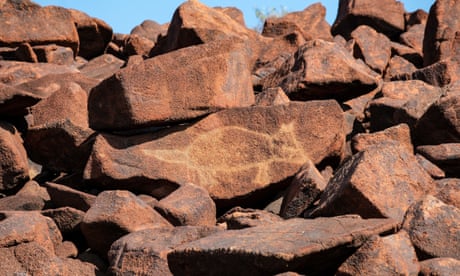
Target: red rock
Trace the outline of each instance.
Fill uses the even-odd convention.
[[[176,247],[181,245],[207,236],[216,233],[218,230],[214,227],[205,227],[187,226],[185,227],[176,227],[172,229],[162,228],[141,230],[127,235],[121,238],[113,243],[108,254],[110,265],[109,272],[114,275],[173,275],[168,267],[167,254]]]
[[[77,209],[70,207],[62,207],[55,209],[48,209],[41,212],[41,214],[52,219],[64,237],[68,237],[80,232],[80,224],[84,217],[85,213]]]
[[[105,258],[111,244],[116,240],[124,235],[143,229],[158,227],[171,227],[171,225],[160,215],[133,194],[127,191],[104,191],[98,195],[95,202],[86,213],[81,225],[81,229],[91,249],[98,253],[101,257]]]
[[[398,76],[409,75],[411,75],[414,71],[418,70],[417,69],[414,64],[413,64],[406,59],[399,56],[393,56],[390,60],[388,64],[388,66],[385,72],[384,79],[386,81],[394,80],[398,78]]]
[[[437,166],[427,159],[422,155],[418,154],[416,154],[416,157],[419,164],[435,179],[441,179],[446,177],[445,172]]]
[[[406,28],[407,29],[414,25],[421,24],[426,25],[426,23],[428,18],[428,14],[425,10],[419,9],[418,9],[413,12],[405,14]]]
[[[181,186],[175,191],[170,194],[166,197],[162,199],[156,204],[155,209],[172,224],[176,226],[214,226],[216,223],[216,209],[215,204],[205,189],[190,183]]]
[[[363,243],[364,239],[374,234],[390,231],[398,224],[394,221],[387,219],[364,220],[354,217],[338,217],[336,218],[321,218],[313,220],[299,219],[292,219],[268,225],[230,231],[223,231],[178,247],[168,255],[169,266],[173,274],[184,275],[243,275],[272,275],[283,272],[290,271],[309,274],[331,275],[344,259]],[[327,265],[322,264],[327,257]]]
[[[445,179],[437,180],[436,183],[435,193],[435,197],[439,199],[445,203],[456,207],[460,209],[460,179],[452,178],[447,178]]]
[[[398,56],[402,57],[414,65],[418,68],[424,67],[423,66],[423,58],[422,54],[415,49],[400,43],[394,42],[392,40],[391,44],[392,50],[392,55],[394,56]]]
[[[47,203],[50,201],[50,197],[46,189],[38,184],[36,181],[31,180],[26,183],[16,194],[16,195],[27,196],[31,196],[40,197],[43,201]]]
[[[377,2],[370,0],[345,0],[339,2],[338,14],[332,27],[332,34],[335,35],[339,34],[348,39],[350,33],[360,25],[368,25],[377,31],[386,35],[390,38],[396,37],[405,30],[404,7],[401,2],[393,0],[385,0]]]
[[[460,73],[460,69],[459,62],[460,57],[450,57],[452,58],[447,58],[431,65],[417,70],[410,75],[411,76],[406,76],[406,79],[416,79],[421,80],[435,86],[443,87],[449,84],[454,83],[459,80]]]
[[[84,65],[80,68],[80,72],[87,77],[96,79],[100,81],[104,80],[119,71],[122,66],[125,65],[125,61],[118,58],[110,54],[104,54],[93,59]]]
[[[17,195],[8,196],[0,199],[0,211],[24,211],[41,210],[44,208],[45,204],[44,200],[38,196]]]
[[[251,227],[273,225],[271,224],[283,221],[281,217],[273,213],[262,210],[244,208],[238,207],[234,207],[228,211],[218,219],[218,223],[225,225],[226,229],[230,230],[241,229]]]
[[[460,260],[452,258],[434,258],[420,262],[420,271],[419,275],[424,276],[437,275],[441,276],[456,275],[460,274]]]
[[[14,126],[8,123],[0,121],[0,191],[4,193],[7,192],[11,192],[15,189],[19,188],[29,180],[27,155],[22,142],[21,136]]]
[[[88,104],[90,125],[93,129],[104,130],[119,130],[167,124],[193,119],[221,109],[245,106],[250,106],[255,102],[251,84],[248,60],[245,56],[242,44],[224,44],[220,42],[190,47],[143,61],[143,63],[124,68],[112,77],[104,81],[92,90]],[[156,109],[149,108],[154,102]]]
[[[73,243],[69,241],[64,241],[56,248],[55,252],[56,256],[60,258],[76,258],[78,254],[78,250],[74,243]]]
[[[416,249],[419,259],[423,260],[428,258],[443,257],[459,258],[460,254],[460,241],[458,238],[460,235],[460,209],[451,205],[447,205],[434,197],[429,195],[412,205],[407,212],[404,220],[403,227],[409,234],[412,242]]]
[[[412,26],[405,32],[400,36],[400,41],[401,43],[410,47],[417,51],[422,57],[423,55],[423,43],[425,28],[426,26],[423,24],[418,24]]]
[[[20,273],[24,274],[22,275],[27,275],[27,273],[26,269],[22,267],[21,263],[18,262],[15,257],[14,250],[11,248],[5,247],[7,248],[0,248],[0,270],[3,274],[8,275],[21,275]]]
[[[431,7],[427,21],[425,35],[423,43],[424,61],[424,65],[427,66],[447,58],[458,55],[459,43],[459,33],[456,31],[460,29],[460,21],[457,16],[460,12],[460,2],[449,0],[437,0]]]
[[[55,183],[47,182],[45,186],[50,196],[51,200],[55,206],[60,207],[72,207],[85,212],[89,209],[96,200],[96,196],[83,192],[76,190],[66,186]]]
[[[31,242],[27,243],[22,243],[14,247],[13,247],[15,258],[22,265],[29,275],[58,275],[62,273],[63,267],[62,261],[56,256],[51,252],[48,251],[39,244],[35,242]]]
[[[418,163],[412,152],[399,145],[384,143],[378,146],[370,147],[363,151],[356,154],[339,168],[329,182],[321,197],[318,207],[307,215],[314,216],[332,216],[346,214],[358,214],[365,218],[374,218],[389,217],[401,222],[407,209],[414,203],[423,197],[434,189],[434,183],[430,176]]]
[[[0,21],[5,23],[1,25],[0,34],[0,44],[6,46],[16,46],[24,42],[28,42],[32,45],[40,45],[55,44],[72,48],[75,54],[78,52],[79,40],[72,16],[69,11],[63,8],[54,6],[49,6],[43,8],[29,0],[18,2],[11,0],[1,2],[0,7],[2,11],[0,15]]]
[[[46,45],[35,46],[32,48],[35,53],[37,58],[37,62],[53,63],[53,64],[73,66],[74,62],[74,53],[71,48],[67,47],[59,46],[54,44],[50,44]]]
[[[215,9],[222,12],[233,19],[234,20],[239,23],[243,26],[246,26],[244,19],[244,17],[243,12],[239,9],[235,7],[214,7],[214,9]]]
[[[460,177],[460,143],[444,143],[446,144],[432,145],[426,145],[417,147],[417,152],[419,153],[438,166],[444,171],[445,171],[448,176],[453,177]]]
[[[414,148],[411,141],[410,130],[407,124],[401,124],[386,129],[382,131],[371,133],[363,133],[355,135],[352,139],[352,149],[356,152],[363,151],[374,146],[377,146],[387,142],[390,143],[395,143],[399,144],[405,148],[409,152],[413,152]]]
[[[35,95],[33,94],[18,88],[0,83],[0,116],[19,116],[27,114],[27,108],[37,103],[41,98],[39,95]]]
[[[342,111],[337,102],[331,100],[292,103],[285,105],[266,107],[254,107],[225,110],[211,115],[184,130],[181,126],[160,132],[129,137],[121,137],[110,135],[98,135],[84,175],[85,179],[106,187],[127,187],[158,197],[163,197],[182,184],[192,183],[207,189],[213,199],[222,202],[231,201],[235,203],[240,199],[254,204],[258,193],[284,181],[295,174],[309,157],[316,165],[325,159],[340,159],[344,142]]]
[[[154,47],[155,43],[149,39],[142,36],[134,35],[130,35],[126,41],[125,42],[124,52],[126,56],[136,55],[140,55],[144,57],[148,57],[153,47]]]
[[[287,219],[288,218],[296,217],[300,215],[316,201],[327,185],[327,181],[326,181],[310,159],[300,168],[286,191],[283,200],[280,211],[280,216]]]
[[[291,99],[298,100],[303,100],[327,98],[349,99],[367,93],[376,88],[379,80],[376,73],[371,70],[364,64],[356,60],[341,46],[333,42],[328,42],[321,40],[309,41],[299,48],[298,52],[284,63],[278,71],[266,77],[263,83],[263,88],[277,87],[281,87]]]
[[[270,88],[255,95],[255,105],[260,106],[267,106],[285,104],[289,104],[290,100],[289,99],[285,93],[281,88],[277,87],[278,88]]]
[[[420,269],[415,250],[411,243],[409,236],[404,230],[397,234],[385,237],[373,236],[338,268],[336,275],[418,275]]]
[[[294,32],[299,32],[306,41],[316,39],[332,41],[332,36],[330,32],[330,26],[325,19],[326,9],[321,3],[316,3],[309,6],[301,12],[292,12],[279,17],[268,17],[265,21],[264,26],[262,31],[262,35],[269,37],[284,36]]]
[[[145,20],[139,25],[138,25],[131,30],[130,34],[132,35],[136,35],[144,37],[156,43],[160,35],[164,37],[166,35],[169,25],[169,23],[164,24],[160,24],[152,20]]]
[[[389,39],[383,34],[379,33],[371,27],[365,25],[361,25],[354,30],[351,34],[351,38],[354,39],[354,54],[355,58],[360,58],[371,68],[378,73],[383,74],[391,57],[391,44]]]

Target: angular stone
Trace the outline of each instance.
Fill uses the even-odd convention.
[[[231,231],[224,231],[180,246],[168,254],[169,266],[173,274],[184,275],[226,275],[269,275],[289,271],[311,274],[332,275],[340,264],[358,247],[371,235],[391,231],[398,223],[390,219],[377,219],[365,220],[355,217],[338,217],[336,218],[321,218],[310,220],[296,218],[269,225]]]
[[[73,189],[64,185],[61,185],[56,183],[46,182],[45,186],[50,196],[51,200],[56,207],[72,207],[85,212],[89,209],[96,200],[96,196],[83,192]]]
[[[409,152],[413,152],[414,148],[411,141],[410,130],[407,124],[401,124],[386,129],[382,131],[371,133],[363,133],[355,135],[352,139],[352,148],[354,152],[358,152],[363,151],[371,147],[381,145],[385,143],[395,143],[399,144],[405,148]]]
[[[222,12],[233,19],[234,20],[241,24],[241,25],[246,27],[246,24],[245,24],[243,12],[239,9],[235,7],[214,7],[214,9],[215,9]]]
[[[411,63],[416,67],[419,68],[423,67],[423,57],[421,53],[414,49],[406,45],[391,41],[392,52],[392,56],[399,56],[405,59]]]
[[[105,54],[92,59],[92,60],[80,67],[80,72],[84,75],[90,78],[97,79],[95,80],[101,81],[111,76],[120,70],[121,67],[125,65],[125,61],[118,58],[110,54]]]
[[[456,207],[460,209],[460,179],[454,178],[447,178],[445,179],[437,180],[436,183],[435,193],[434,196],[439,199],[445,203]]]
[[[52,219],[64,237],[68,237],[80,232],[80,224],[83,220],[85,213],[77,209],[70,207],[62,207],[55,209],[48,209],[41,212],[41,214]]]
[[[360,25],[368,25],[373,28],[378,32],[384,34],[390,38],[397,38],[405,29],[404,6],[401,2],[393,0],[384,0],[377,3],[372,0],[344,0],[339,2],[338,14],[332,27],[332,33],[334,36],[339,34],[347,38],[349,37],[350,33]]]
[[[426,25],[428,14],[425,10],[421,9],[418,9],[413,12],[405,14],[406,28],[407,29],[414,25],[421,24]]]
[[[64,241],[56,248],[55,252],[56,256],[60,258],[76,258],[78,254],[78,250],[74,243],[73,243],[69,241]]]
[[[443,143],[445,144],[433,145],[426,145],[417,147],[417,152],[425,157],[443,170],[450,177],[460,177],[460,143]]]
[[[239,200],[256,203],[257,191],[262,192],[275,184],[279,184],[295,174],[309,157],[316,165],[326,159],[337,159],[341,158],[344,141],[342,110],[336,101],[321,101],[299,102],[269,107],[254,107],[225,110],[211,115],[188,128],[178,127],[155,133],[128,137],[119,137],[105,134],[98,136],[84,174],[85,179],[106,187],[127,187],[161,198],[168,194],[179,185],[190,183],[206,188],[213,199],[218,201]]]
[[[124,52],[126,56],[136,55],[140,55],[144,57],[148,57],[151,51],[155,44],[154,42],[149,39],[142,36],[136,35],[130,35],[125,42]]]
[[[15,189],[19,188],[29,180],[27,156],[20,134],[12,124],[0,121],[0,192],[4,193],[7,192],[11,192]]]
[[[80,11],[72,9],[68,9],[76,28],[78,34],[79,42],[79,48],[78,55],[88,60],[103,54],[109,42],[111,41],[113,33],[112,29],[107,23],[100,19],[91,17],[88,15]]]
[[[160,24],[152,20],[145,20],[139,25],[138,25],[131,30],[130,34],[132,35],[136,35],[144,37],[156,43],[160,35],[164,37],[166,35],[169,25],[169,23],[164,24]]]
[[[70,82],[62,87],[52,95],[31,108],[31,116],[29,120],[29,127],[25,139],[25,145],[30,158],[34,161],[46,167],[57,171],[74,172],[82,171],[89,156],[93,140],[94,131],[88,127],[88,123],[87,102],[88,94],[81,86],[74,82]]]
[[[397,234],[385,237],[373,236],[338,268],[337,275],[418,275],[420,267],[417,258],[415,250],[411,243],[409,236],[406,231],[401,231]]]
[[[21,275],[21,272],[23,275],[27,275],[26,269],[22,267],[21,263],[16,260],[13,248],[5,247],[7,248],[0,248],[0,270],[3,274],[8,275]]]
[[[98,253],[101,257],[105,258],[111,244],[116,240],[129,233],[148,228],[163,227],[171,227],[171,225],[160,215],[133,194],[127,191],[104,191],[98,195],[95,202],[86,213],[81,225],[81,229],[91,249]]]
[[[305,100],[331,98],[348,99],[367,93],[377,87],[377,84],[379,80],[376,73],[363,63],[354,59],[346,49],[338,44],[321,40],[312,40],[300,47],[296,54],[287,60],[278,71],[266,77],[263,83],[263,88],[277,87],[281,87],[291,99],[298,100]]]
[[[424,65],[427,66],[435,63],[449,57],[456,56],[459,54],[460,33],[458,31],[460,28],[460,22],[458,15],[460,12],[460,2],[449,0],[438,0],[431,6],[426,25],[426,29],[423,43],[424,61]]]
[[[216,223],[216,207],[208,192],[203,188],[190,183],[181,186],[175,191],[170,194],[166,197],[162,199],[156,204],[155,209],[172,224],[175,226],[214,226]]]
[[[12,0],[5,0],[0,5],[2,12],[0,15],[0,21],[5,23],[0,27],[0,45],[7,46],[16,46],[24,42],[28,42],[32,45],[40,45],[55,44],[72,48],[75,54],[78,50],[79,40],[72,16],[69,11],[63,8],[54,6],[49,6],[43,8],[29,0],[19,2]]]
[[[260,226],[264,226],[271,225],[275,223],[283,221],[281,217],[273,213],[261,210],[244,208],[238,207],[234,207],[228,211],[218,219],[218,224],[224,224],[227,230],[241,229],[246,228]]]
[[[294,32],[298,32],[303,36],[306,41],[316,39],[332,41],[332,36],[330,32],[330,26],[325,19],[326,9],[321,3],[316,3],[309,6],[302,11],[289,13],[279,17],[268,17],[265,21],[262,33],[263,36],[272,37],[287,35]]]
[[[385,82],[382,88],[381,94],[383,97],[372,100],[368,106],[368,111],[372,130],[381,130],[398,124],[405,123],[413,130],[417,122],[425,113],[433,103],[440,99],[443,93],[442,89],[430,85],[418,80],[413,80],[409,81],[399,81]]]
[[[31,241],[33,242],[23,243],[13,247],[15,258],[22,266],[26,270],[28,275],[60,275],[63,271],[63,263],[54,253],[49,251],[38,243]]]
[[[420,262],[420,271],[419,276],[426,276],[437,275],[441,276],[458,275],[460,274],[460,260],[452,258],[434,258]]]
[[[33,94],[18,88],[0,83],[0,116],[4,117],[7,116],[22,116],[27,114],[27,108],[37,103],[41,98],[39,95],[35,95]]]
[[[416,157],[419,164],[435,179],[441,179],[446,177],[446,175],[444,171],[427,159],[422,155],[418,154],[416,154]]]
[[[74,73],[78,73],[78,69],[69,66],[52,64],[44,63],[33,63],[13,61],[6,61],[0,60],[0,83],[9,85],[14,86],[27,82],[41,78],[47,75],[54,74]]]
[[[175,247],[207,236],[216,233],[218,230],[214,227],[184,226],[186,227],[176,227],[172,229],[165,228],[147,229],[135,232],[122,237],[113,243],[108,253],[108,257],[110,264],[109,272],[113,275],[172,275],[168,265],[167,254],[172,251]]]
[[[460,143],[460,119],[456,116],[460,111],[460,94],[451,94],[438,100],[433,104],[430,107],[420,119],[417,123],[415,131],[415,138],[419,144],[430,145],[436,145],[446,143]]]
[[[412,26],[405,32],[400,36],[400,41],[401,43],[410,47],[416,51],[422,56],[423,56],[423,44],[425,28],[426,26],[423,24],[418,24]]]
[[[429,195],[411,206],[407,212],[404,220],[403,227],[409,234],[411,240],[417,251],[417,254],[420,260],[438,257],[447,257],[458,258],[460,255],[460,241],[458,237],[460,237],[460,209],[453,206],[445,204],[433,196]]]
[[[0,199],[0,211],[24,211],[41,210],[44,208],[45,204],[44,200],[38,196],[16,195],[8,196]]]
[[[71,48],[67,47],[60,46],[53,44],[47,45],[33,46],[33,50],[37,58],[37,62],[53,63],[59,65],[65,65],[72,66],[74,63],[74,53]]]
[[[443,87],[453,83],[460,80],[460,57],[450,57],[442,60],[429,66],[419,69],[414,72],[410,76],[406,76],[406,79],[416,79],[421,80],[435,86]]]
[[[383,34],[379,33],[371,27],[364,25],[362,25],[357,28],[351,33],[351,38],[355,40],[354,49],[354,54],[355,58],[360,58],[371,68],[378,73],[383,74],[391,57],[391,46],[390,39]]]
[[[394,80],[398,78],[399,76],[410,75],[417,70],[417,69],[414,64],[410,62],[406,59],[402,57],[398,56],[393,56],[390,60],[388,64],[387,68],[385,72],[384,79],[386,81]]]
[[[327,185],[327,181],[326,181],[310,159],[300,168],[286,191],[283,200],[280,211],[280,216],[286,219],[299,216],[307,209],[313,205]]]
[[[40,197],[43,201],[47,203],[50,201],[50,197],[46,189],[38,184],[36,181],[32,180],[26,183],[16,194],[16,195],[27,196],[31,196]]]
[[[311,212],[309,216],[332,216],[346,214],[358,214],[365,218],[374,218],[389,217],[401,222],[407,209],[414,203],[423,197],[434,189],[434,183],[430,176],[418,163],[414,155],[404,147],[392,144],[383,144],[379,146],[370,147],[363,151],[356,154],[339,168],[329,182],[321,197],[319,206]]]
[[[221,109],[245,106],[251,106],[254,102],[248,60],[242,51],[244,44],[234,44],[210,43],[186,48],[146,60],[142,63],[125,68],[93,89],[90,95],[88,104],[90,125],[93,129],[102,130],[119,130],[167,124],[175,122],[185,121],[199,117]],[[152,109],[152,103],[156,108]]]
[[[255,95],[255,105],[260,106],[268,106],[284,104],[289,104],[290,100],[289,99],[283,90],[279,87],[275,88],[270,88],[259,93]]]

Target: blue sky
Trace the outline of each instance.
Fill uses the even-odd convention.
[[[130,33],[131,29],[146,19],[156,20],[159,23],[165,23],[170,21],[174,11],[183,1],[168,0],[164,1],[146,0],[84,0],[32,0],[42,6],[53,5],[80,10],[94,17],[100,18],[109,24],[117,33]],[[241,0],[201,0],[201,2],[209,6],[233,6],[237,7],[243,11],[245,17],[246,25],[251,28],[257,26],[258,21],[255,15],[255,9],[258,8],[263,10],[273,8],[281,9],[281,7],[285,7],[289,11],[299,11],[316,2],[321,2],[326,8],[327,12],[326,19],[332,25],[337,13],[338,0],[311,1],[307,0],[275,1],[257,0],[253,1]],[[404,0],[403,2],[407,11],[413,11],[419,8],[428,11],[434,0]]]

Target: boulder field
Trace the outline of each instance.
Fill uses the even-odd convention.
[[[110,25],[80,11],[53,6],[43,7],[28,0],[0,0],[0,199],[0,275],[8,275],[434,275],[460,275],[460,29],[460,1],[436,0],[429,11],[407,12],[402,3],[394,0],[340,0],[336,19],[332,26],[325,21],[325,8],[320,3],[274,18],[267,18],[261,32],[246,27],[242,11],[232,7],[209,7],[196,0],[186,1],[178,7],[169,23],[161,25],[148,18],[126,34],[114,33]]]

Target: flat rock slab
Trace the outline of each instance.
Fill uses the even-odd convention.
[[[294,175],[309,158],[317,164],[326,158],[340,158],[344,142],[342,111],[336,101],[315,101],[268,107],[255,107],[226,110],[211,115],[182,131],[183,127],[156,133],[130,137],[123,137],[108,135],[101,135],[97,137],[92,154],[86,167],[84,177],[100,185],[109,186],[124,186],[133,189],[139,188],[157,197],[163,197],[178,185],[190,183],[206,188],[214,200],[228,200],[250,195],[256,191],[281,182]]]
[[[126,67],[104,81],[93,89],[88,100],[89,122],[91,128],[99,130],[119,130],[169,124],[174,122],[190,120],[225,108],[244,107],[254,104],[254,97],[250,75],[250,68],[249,59],[245,53],[245,46],[241,43],[219,43],[215,42],[186,48],[152,58]]]
[[[366,220],[356,217],[337,217],[335,218],[320,218],[312,220],[302,219],[292,219],[277,223],[244,229],[220,232],[202,239],[180,246],[168,255],[169,267],[174,274],[182,275],[271,275],[282,272],[292,271],[304,273],[320,273],[329,270],[333,273],[337,267],[355,248],[360,246],[366,238],[372,235],[391,231],[397,227],[397,222],[390,219],[374,219]]]
[[[451,177],[460,177],[460,143],[444,143],[446,144],[432,145],[426,145],[417,147],[417,152],[425,157],[446,172],[447,175]]]

